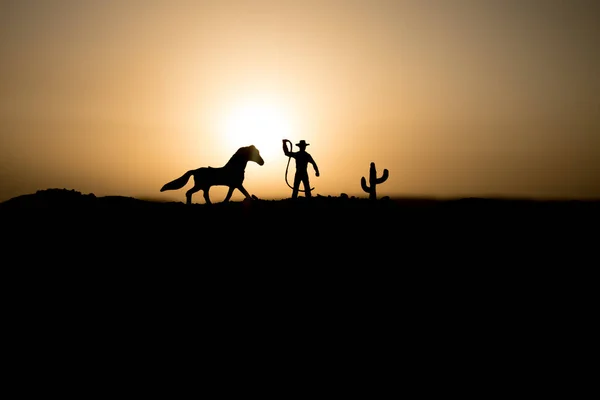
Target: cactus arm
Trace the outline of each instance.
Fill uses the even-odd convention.
[[[361,180],[361,186],[362,188],[365,192],[370,194],[372,192],[372,188],[367,186],[365,177],[362,177]]]
[[[376,184],[380,184],[384,182],[388,179],[389,175],[389,173],[388,169],[384,169],[382,177],[378,178],[375,180]]]

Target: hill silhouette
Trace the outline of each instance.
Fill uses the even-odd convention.
[[[541,201],[469,198],[452,200],[386,198],[373,201],[364,198],[316,196],[310,199],[254,200],[207,205],[143,200],[124,196],[97,196],[67,189],[49,189],[13,198],[0,204],[4,276],[19,310],[43,310],[44,316],[56,315],[56,310],[68,310],[69,322],[78,320],[78,316],[103,314],[112,321],[128,321],[141,316],[151,321],[158,311],[164,317],[181,321],[192,319],[200,312],[223,318],[233,315],[248,319],[257,309],[268,310],[270,316],[306,311],[323,322],[342,315],[349,321],[359,313],[362,321],[392,321],[401,316],[413,326],[427,327],[429,335],[439,328],[438,323],[477,326],[482,317],[530,319],[532,314],[546,312],[536,305],[544,298],[544,310],[557,304],[559,294],[574,293],[573,272],[588,264],[595,248],[600,206],[599,201]]]
[[[547,201],[520,199],[465,198],[446,200],[419,198],[385,198],[373,200],[342,195],[337,197],[316,195],[311,198],[268,200],[259,199],[209,204],[191,204],[145,200],[122,196],[97,196],[70,189],[52,188],[13,198],[0,204],[0,211],[7,235],[25,230],[31,233],[47,230],[59,232],[63,235],[74,235],[76,230],[92,237],[101,233],[108,236],[129,234],[132,240],[145,237],[162,238],[167,242],[177,233],[184,233],[190,239],[230,241],[232,246],[257,240],[273,243],[285,242],[287,246],[317,246],[322,241],[351,250],[348,244],[373,243],[382,254],[395,249],[399,251],[402,243],[451,243],[460,238],[474,242],[493,237],[506,244],[521,237],[532,243],[541,237],[572,238],[597,226],[600,207],[600,201]]]

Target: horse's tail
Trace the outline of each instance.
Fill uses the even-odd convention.
[[[167,183],[161,188],[161,192],[169,190],[175,190],[180,189],[186,185],[192,175],[194,171],[193,170],[189,170],[184,174],[180,177],[172,181]]]

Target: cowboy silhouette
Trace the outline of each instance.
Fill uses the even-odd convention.
[[[307,168],[309,163],[313,165],[316,177],[319,177],[319,170],[316,163],[310,154],[306,152],[306,148],[309,144],[302,140],[298,143],[296,143],[300,150],[296,152],[291,151],[291,141],[283,138],[283,150],[285,155],[295,159],[296,167],[292,195],[292,199],[297,199],[298,195],[300,183],[303,183],[304,189],[305,197],[311,197],[311,191]],[[287,143],[290,143],[290,149],[288,149]]]

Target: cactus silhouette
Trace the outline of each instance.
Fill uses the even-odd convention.
[[[388,179],[389,173],[388,169],[384,169],[381,177],[377,179],[377,173],[375,163],[371,161],[370,165],[369,182],[369,186],[367,186],[365,177],[361,177],[361,186],[364,191],[369,194],[369,199],[373,200],[377,200],[376,186],[384,182]]]

